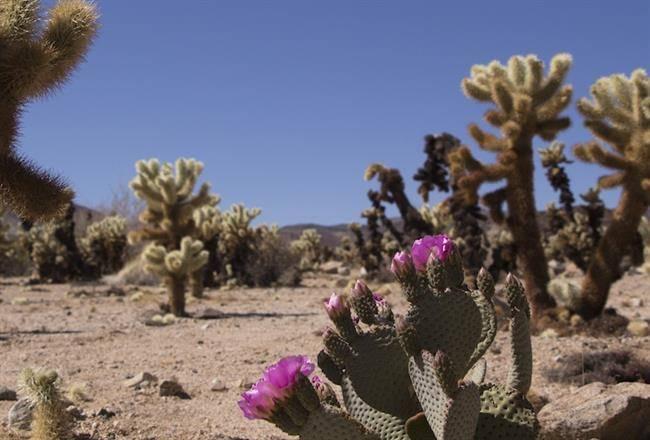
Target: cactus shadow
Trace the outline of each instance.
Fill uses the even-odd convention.
[[[191,317],[195,319],[208,320],[233,319],[234,318],[277,318],[300,317],[314,316],[318,314],[314,312],[290,313],[266,312],[225,312],[215,309],[204,309],[191,315]]]

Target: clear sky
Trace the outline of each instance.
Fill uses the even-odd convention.
[[[650,0],[371,1],[351,0],[230,0],[97,0],[102,16],[102,30],[85,63],[59,93],[29,106],[24,115],[20,144],[25,155],[67,177],[78,193],[78,202],[92,207],[109,200],[113,190],[133,178],[135,160],[154,157],[170,161],[178,157],[194,157],[205,162],[204,176],[223,199],[222,208],[238,201],[263,208],[262,220],[282,224],[309,222],[328,224],[353,221],[368,204],[365,193],[372,186],[361,178],[368,163],[379,162],[401,169],[414,200],[419,203],[411,176],[424,159],[422,138],[425,134],[448,131],[473,146],[466,132],[467,123],[480,121],[486,107],[464,97],[458,85],[472,65],[498,59],[505,62],[510,55],[534,53],[548,61],[555,52],[571,52],[575,60],[568,81],[574,85],[576,97],[585,96],[591,83],[600,76],[650,67]],[[593,185],[601,170],[593,165],[572,164],[568,169],[578,191]],[[574,124],[560,139],[569,145],[591,139],[572,109]],[[538,167],[537,205],[556,200]],[[617,202],[616,194],[606,194],[608,205]]]

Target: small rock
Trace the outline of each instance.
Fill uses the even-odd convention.
[[[96,411],[94,415],[97,417],[100,417],[104,419],[109,419],[115,416],[116,412],[108,408],[103,407]]]
[[[0,386],[0,401],[16,401],[17,399],[17,395],[15,391],[10,389],[6,387]]]
[[[123,386],[129,388],[134,388],[136,389],[148,386],[152,384],[157,382],[158,380],[155,376],[147,372],[142,372],[137,375],[123,382]]]
[[[225,317],[225,315],[223,312],[213,308],[208,308],[201,310],[193,315],[193,318],[198,319],[221,319]]]
[[[560,335],[558,333],[555,329],[551,328],[549,328],[540,333],[539,337],[542,338],[547,338],[551,339],[556,338]]]
[[[650,335],[650,326],[647,321],[643,320],[634,320],[630,321],[627,327],[627,330],[631,335],[639,337],[644,337]]]
[[[178,397],[182,399],[189,399],[191,398],[188,393],[184,390],[180,384],[174,380],[163,380],[160,384],[159,388],[159,392],[160,396],[169,396]]]
[[[234,385],[234,387],[241,389],[250,389],[254,383],[247,379],[239,379],[241,380],[235,382]]]
[[[75,405],[71,405],[66,408],[66,412],[72,416],[75,420],[85,420],[86,418],[86,414],[80,409],[76,406]]]
[[[29,400],[25,398],[22,398],[13,404],[9,411],[7,418],[8,425],[10,428],[22,430],[29,430],[31,425],[33,406]]]
[[[644,306],[644,303],[642,299],[640,298],[631,298],[629,302],[631,307],[639,308]]]
[[[650,437],[650,388],[647,384],[626,382],[613,385],[607,385],[599,382],[595,382],[579,388],[573,392],[549,403],[540,410],[538,417],[542,428],[540,440],[588,439],[597,438],[602,440],[629,439],[645,439]]]
[[[349,276],[351,272],[349,267],[343,266],[342,266],[337,269],[337,271],[338,275],[345,276]]]
[[[213,379],[212,381],[211,390],[217,392],[224,391],[228,390],[226,384],[222,381],[218,379]]]
[[[319,270],[324,273],[329,274],[334,274],[338,273],[338,270],[342,267],[342,263],[338,261],[328,261],[320,265]]]

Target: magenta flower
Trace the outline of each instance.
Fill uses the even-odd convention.
[[[414,266],[417,271],[421,271],[425,269],[428,261],[432,254],[438,260],[443,261],[450,255],[454,248],[452,240],[447,235],[436,235],[434,236],[425,236],[413,243],[411,253]]]
[[[411,255],[406,252],[397,252],[393,258],[390,269],[393,274],[399,278],[404,276],[412,269],[413,265],[413,261]]]
[[[282,359],[278,362],[268,367],[259,381],[253,385],[250,390],[242,394],[242,399],[237,403],[247,419],[268,419],[271,415],[278,401],[282,401],[290,395],[300,376],[308,376],[314,371],[315,367],[306,356],[290,356]]]
[[[332,319],[334,319],[346,313],[349,309],[344,297],[333,292],[329,299],[324,301],[325,308],[329,317]]]

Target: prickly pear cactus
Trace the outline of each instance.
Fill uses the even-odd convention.
[[[494,281],[485,269],[476,278],[477,290],[468,290],[463,281],[463,270],[455,244],[447,236],[428,236],[414,242],[410,253],[400,252],[393,259],[392,270],[399,280],[410,307],[405,317],[395,317],[387,302],[361,282],[356,283],[351,297],[334,294],[325,302],[325,309],[335,328],[324,332],[325,349],[318,354],[318,364],[329,380],[341,388],[346,417],[354,420],[380,440],[519,439],[534,439],[539,431],[536,415],[525,396],[531,384],[532,368],[532,353],[529,327],[530,311],[521,282],[511,274],[506,278],[505,295],[510,311],[511,365],[505,385],[483,383],[487,367],[483,356],[496,335],[496,317],[492,301],[495,291]],[[284,430],[301,438],[317,438],[302,425],[300,430]],[[345,424],[341,419],[331,419],[332,425]],[[251,392],[266,389],[258,383]],[[326,384],[320,384],[321,389],[329,389]]]
[[[180,250],[168,251],[162,246],[151,243],[143,252],[143,258],[145,262],[145,269],[162,277],[167,286],[171,311],[176,316],[185,316],[185,287],[189,276],[207,263],[209,253],[203,249],[203,242],[185,236],[181,241]]]

